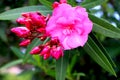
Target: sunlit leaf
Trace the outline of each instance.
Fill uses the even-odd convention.
[[[106,2],[106,0],[91,0],[93,1],[89,0],[84,0],[81,5],[81,6],[86,8],[89,9],[94,7],[98,5],[100,5],[104,2]]]
[[[21,16],[21,13],[26,12],[34,12],[38,11],[45,15],[49,14],[51,11],[52,10],[50,10],[44,6],[39,6],[41,5],[37,6],[30,6],[18,8],[6,11],[0,14],[0,20],[14,20]]]
[[[91,14],[89,14],[89,18],[91,19],[94,24],[93,29],[94,32],[99,33],[105,36],[113,38],[120,38],[120,29],[114,26],[105,20],[101,18],[97,18],[97,17]]]

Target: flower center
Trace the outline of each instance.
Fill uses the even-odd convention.
[[[65,35],[69,35],[73,32],[73,28],[74,28],[73,24],[69,24],[71,25],[68,25],[64,28],[63,33]]]

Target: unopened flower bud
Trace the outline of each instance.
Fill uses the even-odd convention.
[[[25,25],[30,31],[32,28],[31,25],[32,27],[31,21],[32,23],[31,19],[26,19],[25,21]]]
[[[67,3],[67,0],[60,0],[60,3]]]
[[[31,51],[30,54],[39,54],[41,50],[42,49],[38,46],[34,47]]]
[[[38,28],[37,31],[41,33],[45,33],[45,28],[44,27],[42,28]]]
[[[49,54],[50,53],[50,49],[52,49],[48,46],[45,46],[41,52],[40,55],[43,56],[45,54]]]
[[[24,40],[18,45],[22,46],[26,46],[30,44],[31,40],[29,39],[25,39],[27,40]]]
[[[27,37],[30,33],[30,30],[28,28],[24,27],[14,27],[16,28],[12,28],[11,31],[17,35],[19,37],[23,38]]]
[[[58,45],[59,43],[59,41],[57,37],[53,37],[55,38],[51,38],[51,42],[49,42],[53,45]]]
[[[30,19],[31,19],[33,24],[37,26],[44,27],[46,23],[45,18],[44,16],[37,12],[33,12],[29,13],[30,15]]]
[[[61,57],[63,56],[63,49],[60,47],[55,47],[57,48],[53,48],[51,51],[51,56],[57,60]]]
[[[59,7],[57,6],[61,3],[55,2],[54,2],[52,6],[54,8]]]
[[[19,18],[15,21],[18,22],[20,24],[25,24],[25,18],[21,17],[22,18]]]
[[[22,16],[26,18],[30,17],[29,16],[29,12],[25,12],[27,13],[22,13]]]
[[[44,60],[48,59],[50,56],[50,54],[44,54],[44,57],[43,55]]]

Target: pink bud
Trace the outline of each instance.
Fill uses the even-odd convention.
[[[60,3],[67,3],[67,0],[60,0]]]
[[[21,18],[19,18],[15,21],[21,24],[25,24],[25,18],[23,17]]]
[[[31,21],[32,23],[31,19],[26,19],[25,22],[25,26],[29,29],[31,30],[32,29],[31,26],[32,26]]]
[[[40,55],[43,56],[45,55],[43,54],[50,54],[50,49],[52,49],[48,46],[45,46],[41,52]]]
[[[14,27],[16,28],[12,28],[11,31],[17,35],[19,37],[23,38],[27,37],[30,33],[30,30],[28,28],[24,27]]]
[[[30,54],[39,54],[41,50],[39,46],[34,47],[31,51]]]
[[[44,27],[42,28],[38,28],[37,31],[41,33],[45,33],[45,28]]]
[[[22,16],[26,18],[30,17],[29,16],[29,12],[25,12],[27,13],[22,13]]]
[[[29,45],[31,41],[29,40],[31,39],[25,39],[27,40],[23,40],[19,45],[21,46],[25,46]]]
[[[56,47],[58,48],[53,48],[51,51],[51,56],[57,60],[61,57],[63,56],[63,49],[60,47]]]
[[[43,55],[44,60],[48,59],[50,56],[50,54],[44,54],[44,57]]]
[[[51,37],[51,45],[59,45],[59,41],[57,37],[53,37],[52,39]]]
[[[31,19],[33,24],[37,26],[44,27],[46,23],[45,18],[44,16],[37,12],[31,12],[30,15],[30,19]]]
[[[52,6],[54,8],[59,7],[57,6],[61,3],[55,2],[54,2]]]

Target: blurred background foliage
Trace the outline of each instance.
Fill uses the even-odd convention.
[[[20,39],[10,32],[10,30],[12,27],[19,26],[15,21],[6,21],[8,20],[2,21],[1,19],[0,24],[0,68],[1,66],[0,75],[0,80],[55,80],[55,60],[51,59],[47,60],[44,61],[41,57],[40,60],[38,57],[40,56],[32,56],[36,58],[36,60],[33,60],[31,65],[31,61],[27,61],[27,63],[23,63],[22,59],[19,57],[21,56],[15,53],[17,52],[23,55],[26,49],[23,47],[19,47],[18,45],[20,41]],[[109,38],[97,33],[95,33],[96,36],[99,41],[100,39],[100,41],[109,53],[110,57],[111,56],[117,67],[115,69],[117,76],[117,78],[104,70],[98,64],[93,61],[91,57],[87,54],[86,53],[82,48],[77,48],[79,49],[79,53],[76,49],[71,51],[70,56],[69,65],[67,71],[66,80],[120,80],[120,40],[115,38]],[[120,28],[120,0],[107,0],[106,2],[102,4],[90,9],[89,11],[98,17],[103,18],[107,20],[113,25],[114,25],[119,28]],[[25,6],[37,5],[41,5],[40,4],[38,0],[1,0],[0,3],[0,12],[3,12],[12,9]],[[76,3],[78,3],[77,1],[79,1],[79,4],[80,4],[86,0],[76,0],[76,2],[74,1]],[[55,1],[53,0],[47,0],[53,2]],[[95,1],[93,0],[87,0],[90,1]]]

